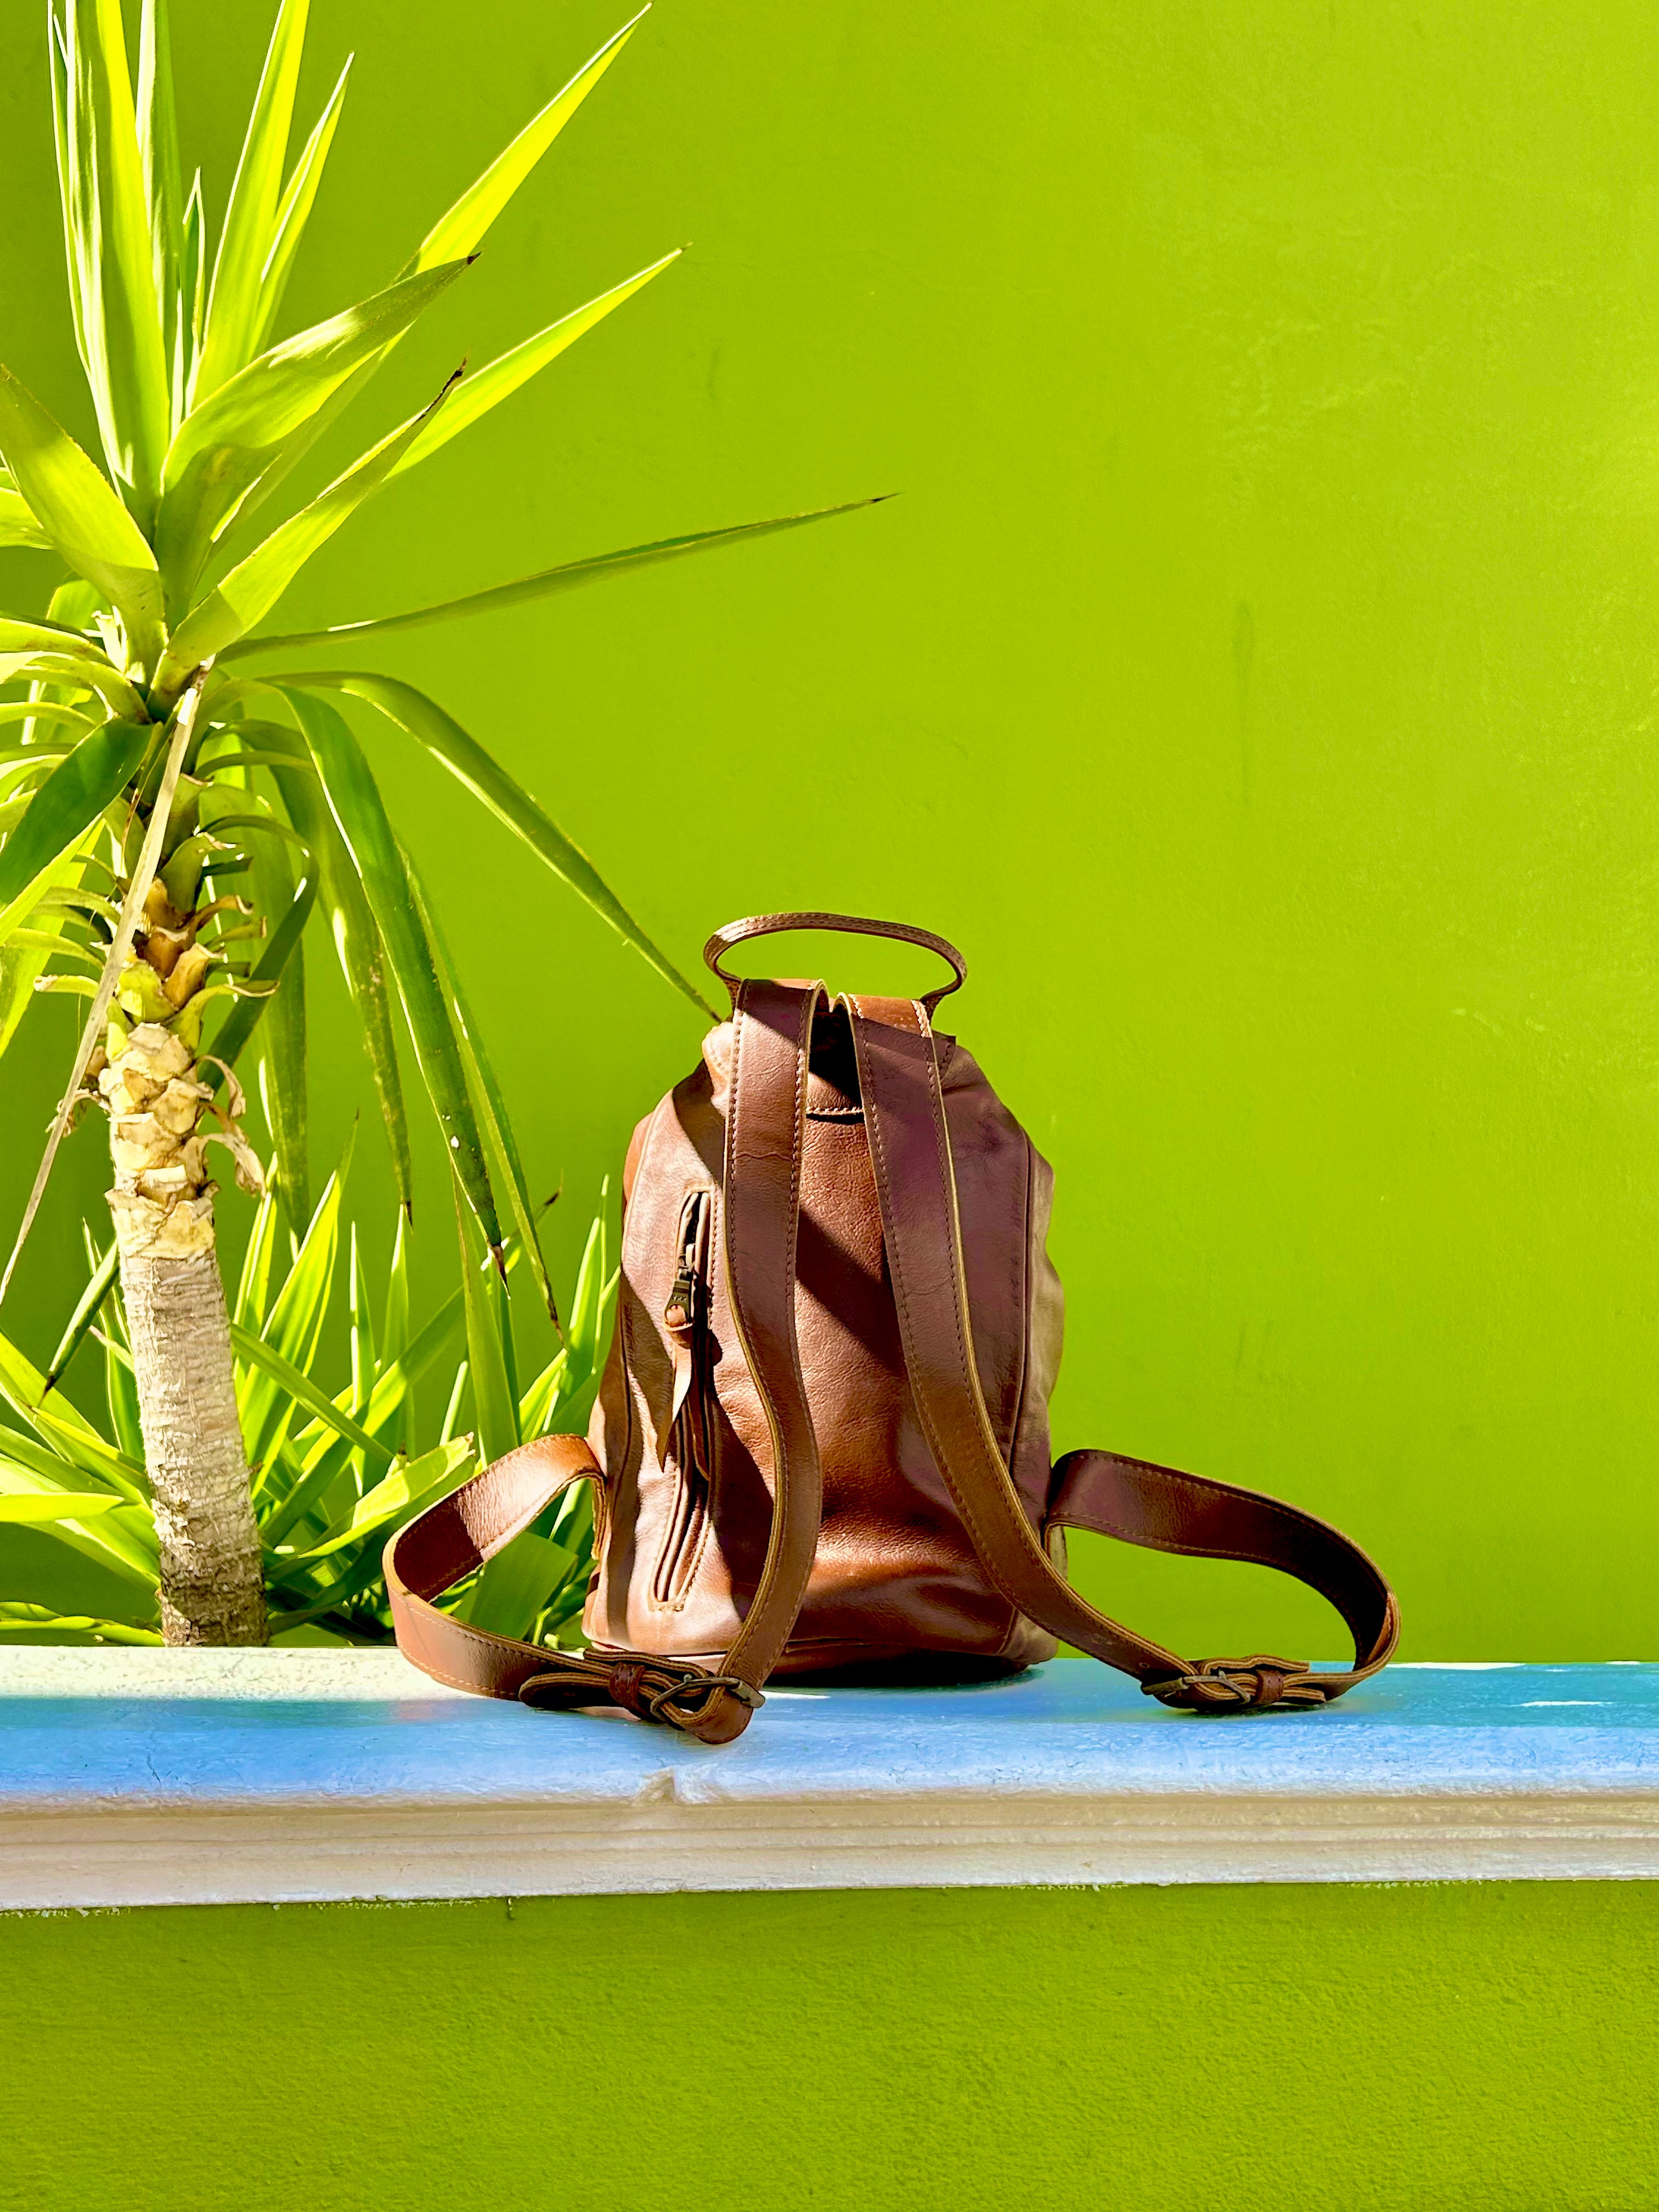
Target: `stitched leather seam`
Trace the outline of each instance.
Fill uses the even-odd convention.
[[[1101,1456],[1212,1497],[1245,1497],[1262,1510],[1298,1531],[1310,1530],[1330,1538],[1375,1578],[1378,1588],[1386,1588],[1380,1573],[1351,1541],[1319,1517],[1281,1501],[1239,1486],[1230,1485],[1112,1453],[1101,1453]],[[1248,1554],[1200,1553],[1196,1556],[1248,1558]]]
[[[526,1657],[544,1664],[556,1656],[541,1647],[497,1636],[492,1632],[479,1631],[442,1614],[429,1601],[417,1598],[411,1593],[412,1601],[422,1606],[445,1634],[463,1639],[468,1647],[488,1656],[502,1650],[520,1657]],[[475,1686],[447,1674],[437,1677],[465,1690]],[[437,1672],[422,1662],[425,1672]]]
[[[1020,1380],[1015,1402],[1009,1460],[1018,1452],[1030,1381],[1032,1315],[1030,1255],[1032,1241],[1035,1180],[1033,1173],[1034,1148],[1028,1135],[1024,1139],[1024,1200],[1023,1210],[1023,1237],[1020,1252],[1021,1310],[1024,1316],[1020,1341]]]
[[[1018,1612],[1020,1601],[1004,1582],[970,1503],[963,1497],[957,1495],[956,1501],[988,1574],[1006,1600]],[[911,1384],[939,1471],[945,1475],[949,1460],[925,1394],[916,1391],[915,1376]],[[906,1346],[914,1340],[910,1303],[896,1250],[889,1256],[904,1320]],[[880,1176],[890,1211],[895,1214],[890,1173],[878,1120],[872,1127],[874,1150],[880,1154]],[[933,1134],[948,1205],[949,1193],[948,1164],[943,1154],[940,1129],[936,1120]],[[959,1302],[952,1297],[952,1319],[959,1363],[963,1357]],[[932,1037],[922,1032],[932,1058]]]
[[[917,1376],[911,1375],[912,1394],[941,1476],[945,1477],[975,1544],[980,1559],[1003,1597],[1019,1613],[1019,1599],[1005,1583],[969,1501],[949,1483],[947,1457],[924,1390],[917,1389]],[[866,1124],[887,1215],[896,1220],[890,1169],[878,1115]],[[915,1340],[910,1304],[898,1248],[900,1241],[896,1235],[890,1241],[889,1261],[902,1317],[907,1352]],[[953,1311],[960,1358],[960,1316]],[[931,1037],[925,1030],[921,1034],[932,1055]],[[937,1152],[940,1135],[936,1125],[934,1132]],[[860,1082],[867,1085],[866,1073],[861,1067]]]
[[[1260,1552],[1175,1542],[1161,1539],[1154,1544],[1103,1521],[1069,1519],[1059,1516],[1059,1526],[1080,1528],[1145,1548],[1181,1555],[1253,1564],[1285,1572],[1291,1571],[1280,1566],[1279,1562]],[[1307,1585],[1323,1596],[1316,1585]]]
[[[744,1322],[743,1301],[731,1260],[735,1243],[730,1231],[728,1217],[727,1255],[729,1300],[737,1338],[766,1419],[776,1460],[780,1467],[782,1455],[781,1439],[768,1393],[758,1377]],[[732,1054],[728,1080],[729,1164],[734,1169],[741,1156],[740,1121],[743,1093],[738,1076],[750,1017],[743,1007],[741,991],[734,994]],[[748,1624],[746,1618],[721,1664],[729,1666],[731,1650],[736,1649]],[[726,1194],[728,1210],[733,1195],[728,1175]],[[775,1491],[779,1483],[775,1468]]]
[[[1267,1495],[1108,1451],[1097,1455],[1200,1494],[1222,1498],[1243,1496],[1300,1534],[1311,1530],[1331,1538],[1348,1559],[1371,1578],[1374,1589],[1385,1598],[1385,1617],[1378,1637],[1387,1634],[1392,1599],[1385,1582],[1372,1564],[1338,1532],[1316,1516]],[[1355,1639],[1355,1665],[1368,1673],[1376,1669],[1364,1661],[1359,1635],[1347,1621],[1341,1604],[1317,1583],[1312,1583],[1298,1571],[1258,1553],[1170,1542],[1147,1546],[1175,1555],[1227,1559],[1266,1566],[1288,1574],[1327,1599],[1343,1617]],[[1134,1544],[1142,1540],[1116,1527],[1084,1520],[1067,1520],[1062,1508],[1054,1516],[1062,1526],[1078,1527]]]
[[[422,1671],[432,1678],[463,1691],[477,1694],[479,1685],[475,1681],[469,1681],[446,1671],[422,1657],[418,1662]],[[516,1692],[507,1692],[490,1686],[484,1693],[516,1701]],[[447,1617],[440,1614],[436,1617],[451,1627],[459,1628],[460,1625],[447,1621]],[[525,1647],[528,1651],[534,1647]]]
[[[732,1654],[739,1655],[763,1680],[787,1639],[788,1631],[780,1638],[775,1625],[765,1631],[773,1648],[769,1654],[759,1639],[766,1607],[777,1607],[781,1594],[775,1573],[769,1590],[768,1568],[781,1570],[784,1559],[787,1443],[779,1412],[752,1357],[742,1298],[730,1260],[734,1243],[727,1222],[727,1278],[735,1329],[768,1424],[774,1453],[773,1522],[754,1601],[726,1656],[726,1666],[734,1671]],[[820,995],[816,988],[801,1007],[797,1037],[791,1172],[786,1250],[787,1279],[792,1287],[792,1304],[785,1321],[799,1407],[805,1407],[805,1387],[793,1325],[793,1297],[799,1227],[802,1125],[805,1114],[811,1032]],[[733,1024],[734,1041],[731,1090],[731,1160],[734,1166],[742,1156],[738,1127],[742,1096],[738,1072],[750,1016],[744,1010]],[[811,1559],[790,1611],[790,1626],[797,1616],[811,1565]]]
[[[794,1313],[804,1150],[802,1140],[808,1092],[811,1042],[818,1008],[818,994],[815,989],[805,1009],[797,1060],[792,1141],[792,1167],[787,1208],[787,1280],[789,1293],[787,1312],[787,1344],[796,1395],[796,1404],[791,1410],[791,1426],[811,1425]],[[775,1472],[774,1511],[780,1523],[779,1565],[781,1572],[787,1527],[783,1519],[783,1471],[781,1464]],[[817,1549],[817,1535],[792,1613],[791,1627],[797,1618]]]
[[[806,1112],[811,1033],[816,1019],[817,1001],[815,994],[804,1013],[799,1049],[796,1060],[790,1183],[787,1200],[786,1278],[790,1294],[787,1320],[787,1345],[790,1354],[793,1374],[802,1403],[805,1400],[805,1382],[799,1358],[798,1334],[793,1321],[794,1287],[796,1284],[801,1188],[804,1164],[802,1135]]]
[[[1086,1620],[1098,1624],[1106,1634],[1135,1648],[1153,1662],[1170,1661],[1182,1668],[1187,1662],[1101,1613],[1066,1584],[1060,1586]],[[967,1499],[958,1495],[956,1501],[988,1571],[1000,1592],[1019,1610],[1020,1601],[1004,1581],[1000,1569],[985,1540],[981,1525]],[[1024,1540],[1042,1574],[1060,1582],[1045,1554],[1037,1550],[1011,1480],[998,1452],[994,1467],[1012,1502],[1017,1520],[1016,1543]],[[951,1186],[945,1127],[942,1093],[930,1087],[930,1102],[936,1109],[932,1116],[936,1152],[948,1206]],[[918,1396],[918,1407],[942,1475],[945,1471],[945,1459],[933,1418]],[[890,1176],[878,1123],[870,1124],[872,1133],[872,1154],[880,1154],[878,1173],[890,1207]],[[966,1372],[959,1298],[952,1297],[952,1320],[959,1365]],[[906,1341],[909,1342],[909,1305],[897,1261],[890,1255],[896,1289],[902,1304],[907,1325]],[[937,1081],[938,1063],[927,1036],[931,1066]],[[959,1265],[953,1252],[952,1274],[959,1280]],[[947,1218],[947,1234],[952,1226]],[[991,1440],[983,1438],[988,1450]],[[970,1397],[974,1378],[969,1378]]]
[[[937,1059],[928,1038],[930,1064],[933,1080],[930,1087],[935,1147],[946,1205],[946,1235],[954,1247],[956,1243],[951,1200],[953,1184],[948,1148],[948,1137]],[[969,1371],[970,1352],[963,1340],[963,1289],[957,1253],[953,1249],[951,1316],[959,1369],[971,1403],[975,1397],[977,1377]],[[975,1519],[964,1501],[959,1501],[971,1532],[983,1546],[983,1539]],[[1012,1481],[998,1452],[994,1471],[1009,1492],[1012,1492]],[[1020,1609],[1018,1596],[1002,1585],[1000,1575],[993,1566],[993,1576],[1018,1613]],[[1023,1524],[1024,1516],[1014,1494],[1016,1518]],[[988,1449],[991,1441],[981,1434],[981,1443]]]
[[[486,1655],[499,1651],[539,1659],[542,1648],[472,1628],[441,1614],[421,1592],[405,1589],[405,1601],[422,1606],[431,1617],[435,1632],[443,1642],[459,1640]],[[491,1539],[487,1551],[481,1551],[461,1522],[460,1532],[473,1565],[483,1563],[525,1530],[553,1498],[579,1481],[595,1480],[597,1465],[562,1474],[528,1510],[520,1514],[503,1532]],[[423,1670],[459,1689],[476,1686],[420,1662]],[[537,1449],[537,1443],[519,1447],[496,1464],[497,1468]],[[459,1517],[459,1491],[442,1502]],[[442,1586],[447,1588],[472,1569],[464,1565]],[[472,1481],[483,1482],[495,1469],[489,1469]],[[393,1572],[397,1573],[395,1540],[392,1547]]]
[[[1012,1480],[1012,1462],[1018,1450],[1030,1375],[1032,1312],[1030,1291],[1030,1250],[1033,1224],[1033,1147],[1028,1134],[1024,1139],[1024,1200],[1023,1209],[1023,1236],[1020,1252],[1021,1310],[1024,1318],[1020,1343],[1020,1376],[1012,1427],[1009,1474]],[[1017,1607],[1002,1649],[1004,1653],[1018,1635],[1023,1616]]]
[[[635,1378],[637,1373],[635,1332],[629,1301],[619,1294],[617,1322],[623,1355],[623,1393],[626,1417],[623,1443],[623,1465],[626,1468],[631,1456],[636,1416]],[[673,1099],[671,1092],[660,1101],[652,1115],[635,1166],[635,1183],[647,1163],[659,1126]],[[618,1261],[624,1281],[629,1260],[628,1208],[624,1204]],[[635,1522],[637,1528],[638,1482],[635,1480]],[[639,1431],[643,1458],[644,1426],[641,1422]],[[604,1475],[602,1487],[609,1483],[608,1469]],[[598,1401],[602,1402],[604,1376]],[[610,1532],[608,1525],[605,1533],[608,1542]]]

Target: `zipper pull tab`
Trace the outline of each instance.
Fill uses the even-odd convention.
[[[707,1210],[707,1198],[700,1192],[689,1200],[681,1221],[681,1250],[678,1269],[664,1311],[664,1323],[669,1330],[678,1332],[692,1328],[698,1317],[700,1243]]]
[[[695,1278],[684,1263],[672,1285],[664,1314],[665,1325],[672,1330],[684,1329],[690,1326],[694,1316]]]

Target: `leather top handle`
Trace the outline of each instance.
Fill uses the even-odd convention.
[[[924,995],[920,1001],[931,1017],[939,1002],[966,982],[967,965],[960,951],[947,940],[932,932],[913,926],[823,912],[801,911],[761,915],[733,921],[714,932],[705,945],[703,957],[713,973],[726,985],[736,1006],[740,979],[732,977],[721,964],[721,957],[742,942],[763,936],[791,931],[816,929],[902,940],[933,951],[945,961],[953,971],[953,979]]]
[[[1060,1462],[1048,1527],[1080,1526],[1160,1550],[1267,1565],[1319,1590],[1342,1614],[1355,1640],[1352,1669],[1314,1673],[1304,1662],[1269,1655],[1191,1662],[1115,1621],[1088,1603],[1053,1564],[1016,1491],[990,1423],[975,1360],[951,1142],[934,1040],[918,1002],[915,1028],[869,1019],[857,998],[842,1000],[851,1018],[866,1126],[910,1389],[933,1456],[988,1575],[1011,1605],[1051,1632],[1139,1680],[1145,1692],[1166,1705],[1201,1711],[1325,1705],[1376,1671],[1392,1656],[1399,1634],[1398,1608],[1385,1578],[1361,1549],[1316,1516],[1261,1493],[1100,1452],[1073,1452]]]

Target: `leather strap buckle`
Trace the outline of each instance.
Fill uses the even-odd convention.
[[[1247,1657],[1208,1659],[1182,1674],[1142,1684],[1143,1692],[1173,1708],[1210,1713],[1264,1710],[1279,1705],[1310,1706],[1325,1703],[1325,1693],[1317,1676],[1310,1674],[1306,1662],[1270,1655],[1254,1655]]]
[[[712,1692],[724,1689],[752,1711],[765,1702],[760,1692],[739,1676],[708,1674],[686,1664],[642,1655],[587,1654],[550,1655],[550,1668],[524,1682],[518,1693],[520,1701],[535,1707],[568,1708],[611,1702],[642,1720],[693,1732]]]
[[[765,1701],[761,1691],[736,1675],[693,1673],[645,1695],[645,1717],[684,1729],[696,1719],[711,1692],[724,1689],[750,1710],[757,1710]],[[690,1696],[702,1701],[696,1711],[683,1713],[675,1709],[677,1700]]]

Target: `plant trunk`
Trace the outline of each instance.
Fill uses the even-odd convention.
[[[121,1272],[160,1551],[161,1626],[168,1644],[259,1644],[267,1640],[261,1557],[236,1402],[228,1318],[216,1249],[191,1260],[123,1255]]]
[[[232,1346],[216,1250],[212,1184],[205,1171],[201,1122],[212,1098],[182,1037],[157,1024],[143,1023],[130,1033],[98,1079],[109,1106],[116,1186],[108,1194],[116,1228],[139,1409],[160,1549],[160,1607],[164,1640],[173,1645],[258,1644],[267,1640],[262,1560],[235,1394]]]

